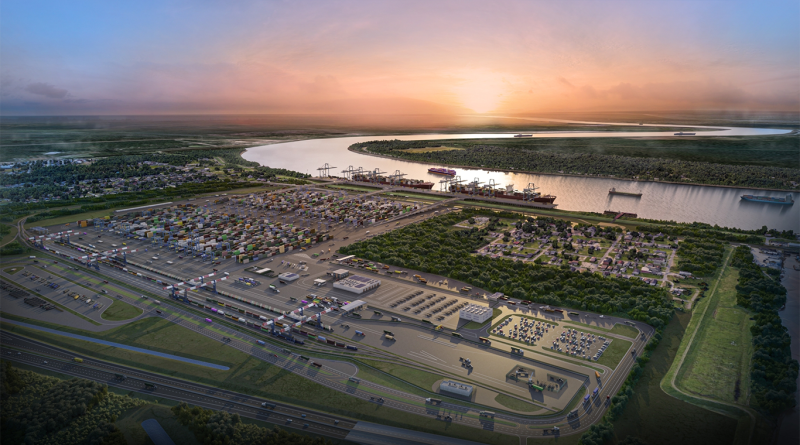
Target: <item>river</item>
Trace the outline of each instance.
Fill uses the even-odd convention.
[[[747,189],[620,180],[607,178],[498,172],[479,169],[456,168],[458,175],[469,182],[476,178],[487,183],[492,178],[500,187],[511,184],[520,191],[532,183],[544,194],[556,195],[557,208],[564,210],[602,212],[608,210],[635,213],[640,217],[681,222],[698,222],[745,229],[755,229],[764,226],[781,230],[792,229],[800,233],[800,203],[789,205],[766,204],[742,201],[740,195],[751,194],[784,197],[791,192],[775,192]],[[380,139],[421,140],[494,138],[510,138],[515,133],[496,133],[491,134],[433,134],[364,136],[304,140],[249,148],[243,155],[245,159],[276,168],[284,168],[318,176],[317,169],[327,163],[332,166],[331,174],[341,176],[340,172],[350,166],[391,173],[400,170],[407,178],[428,180],[435,183],[434,190],[438,190],[441,176],[428,174],[431,165],[359,154],[347,150],[354,143]],[[540,138],[565,137],[654,137],[673,136],[674,132],[631,132],[615,131],[593,132],[551,132],[524,132]],[[696,127],[698,136],[738,136],[783,134],[789,131],[762,128]],[[641,198],[607,194],[612,186],[619,191],[642,193]],[[794,201],[800,200],[800,193],[793,192]]]
[[[800,361],[800,271],[793,268],[800,267],[800,263],[797,256],[788,256],[784,262],[784,277],[781,282],[787,291],[787,299],[784,310],[779,312],[783,325],[787,327],[791,340],[790,346],[792,358]],[[782,419],[780,424],[776,444],[795,444],[800,443],[800,405],[800,394],[796,393],[795,398],[798,404],[792,409],[787,411]],[[796,381],[800,387],[800,375]]]

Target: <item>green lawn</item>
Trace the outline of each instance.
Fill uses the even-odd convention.
[[[1,324],[3,329],[96,358],[230,390],[335,413],[357,419],[488,443],[516,445],[519,440],[515,437],[459,425],[449,425],[434,419],[391,409],[351,397],[269,364],[221,343],[160,318],[148,318],[100,333],[96,333],[63,327],[59,329],[79,334],[229,366],[230,371],[224,371],[73,339],[8,324]]]
[[[734,436],[737,426],[737,421],[719,413],[707,410],[666,394],[660,387],[660,383],[667,373],[676,355],[685,330],[689,323],[691,314],[677,313],[665,329],[660,344],[654,351],[640,379],[634,387],[634,392],[621,415],[614,423],[614,430],[616,441],[620,441],[629,435],[639,437],[649,445],[697,444],[712,445],[730,445],[734,440]]]
[[[430,393],[434,384],[443,378],[443,376],[397,364],[371,360],[359,360],[362,362],[379,370],[420,387]],[[376,373],[368,368],[359,368],[359,376],[374,382],[371,378]]]
[[[143,310],[127,303],[121,300],[114,300],[111,306],[102,313],[101,317],[106,320],[113,321],[119,321],[126,320],[137,317],[143,313]]]
[[[527,402],[508,396],[504,394],[499,394],[495,397],[495,401],[509,409],[522,412],[531,413],[542,410],[542,408]]]
[[[749,386],[749,366],[752,353],[752,338],[749,329],[753,322],[749,320],[749,313],[736,305],[736,287],[738,276],[738,270],[728,266],[723,273],[707,312],[693,345],[678,375],[677,383],[681,389],[687,392],[712,398],[727,402],[736,402],[734,392],[738,380],[741,395],[738,399],[739,403],[747,401]]]
[[[639,332],[635,327],[618,323],[614,325],[611,329],[604,328],[591,325],[587,325],[572,321],[567,322],[576,326],[571,326],[567,323],[562,327],[567,328],[574,328],[580,330],[587,330],[611,333],[628,337],[634,339],[638,336]]]
[[[633,342],[617,338],[614,338],[606,349],[602,356],[595,362],[615,369],[616,367],[627,352]]]
[[[16,266],[18,267],[14,267],[3,269],[4,272],[10,275],[13,275],[23,269],[23,266]]]

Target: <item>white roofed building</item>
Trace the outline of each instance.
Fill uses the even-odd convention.
[[[491,318],[493,312],[491,308],[483,306],[473,305],[475,304],[470,304],[460,309],[459,314],[460,318],[475,322],[482,323]]]
[[[339,289],[358,294],[363,294],[363,293],[376,288],[381,284],[381,281],[373,278],[354,275],[352,275],[334,282],[332,287]]]

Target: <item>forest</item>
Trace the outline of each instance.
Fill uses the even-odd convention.
[[[786,303],[786,290],[775,277],[765,275],[755,262],[749,246],[738,246],[734,252],[732,266],[739,269],[739,276],[736,288],[737,294],[737,304],[746,308],[754,313],[755,324],[750,328],[754,349],[751,368],[751,388],[753,396],[752,405],[771,414],[776,414],[795,406],[795,395],[797,388],[798,371],[800,367],[797,360],[792,359],[790,347],[791,338],[782,322],[778,312]]]
[[[666,290],[645,285],[640,280],[605,277],[591,273],[571,272],[568,267],[553,267],[500,258],[472,255],[478,248],[488,243],[489,232],[496,228],[500,218],[522,220],[519,215],[508,212],[495,213],[487,210],[470,209],[437,217],[343,247],[340,253],[441,275],[466,282],[491,292],[502,292],[510,296],[539,303],[565,306],[607,314],[616,313],[659,327],[669,320],[673,313],[673,304]],[[490,216],[491,222],[487,228],[458,230],[452,225],[474,216]]]
[[[585,152],[570,150],[543,150],[524,145],[513,146],[485,145],[469,145],[466,149],[413,153],[407,149],[431,146],[431,142],[384,140],[353,144],[350,149],[414,161],[433,163],[438,165],[483,167],[504,170],[514,170],[538,173],[583,175],[659,181],[793,190],[791,182],[800,182],[800,169],[772,166],[750,165],[734,165],[661,158],[624,156],[597,152]]]
[[[126,445],[125,438],[114,422],[118,416],[127,410],[145,403],[141,400],[109,393],[106,385],[82,379],[63,380],[12,367],[10,363],[4,361],[0,366],[2,385],[0,413],[0,439],[6,444],[47,445]]]
[[[687,238],[680,242],[677,253],[678,255],[678,267],[679,271],[691,272],[693,275],[702,277],[712,275],[722,264],[724,249],[725,244],[711,239],[706,240],[699,238]]]
[[[199,442],[208,445],[246,444],[251,445],[322,445],[331,444],[329,440],[287,432],[276,427],[272,430],[252,424],[243,422],[238,414],[233,414],[223,411],[214,411],[196,406],[192,407],[183,402],[173,407],[172,411],[182,425],[186,426],[192,431]]]

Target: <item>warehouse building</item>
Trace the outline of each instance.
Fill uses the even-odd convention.
[[[488,307],[470,304],[460,309],[459,314],[460,318],[480,323],[484,322],[489,319],[492,315],[492,309]]]
[[[381,284],[381,281],[373,278],[366,277],[355,275],[353,275],[334,282],[332,287],[339,289],[358,294],[363,294],[363,293],[376,288]]]
[[[347,277],[350,273],[350,271],[346,269],[338,269],[338,270],[326,272],[329,276],[333,277],[334,280],[339,280]]]
[[[448,393],[464,397],[471,397],[473,390],[473,386],[453,381],[445,380],[440,383],[440,392]]]

